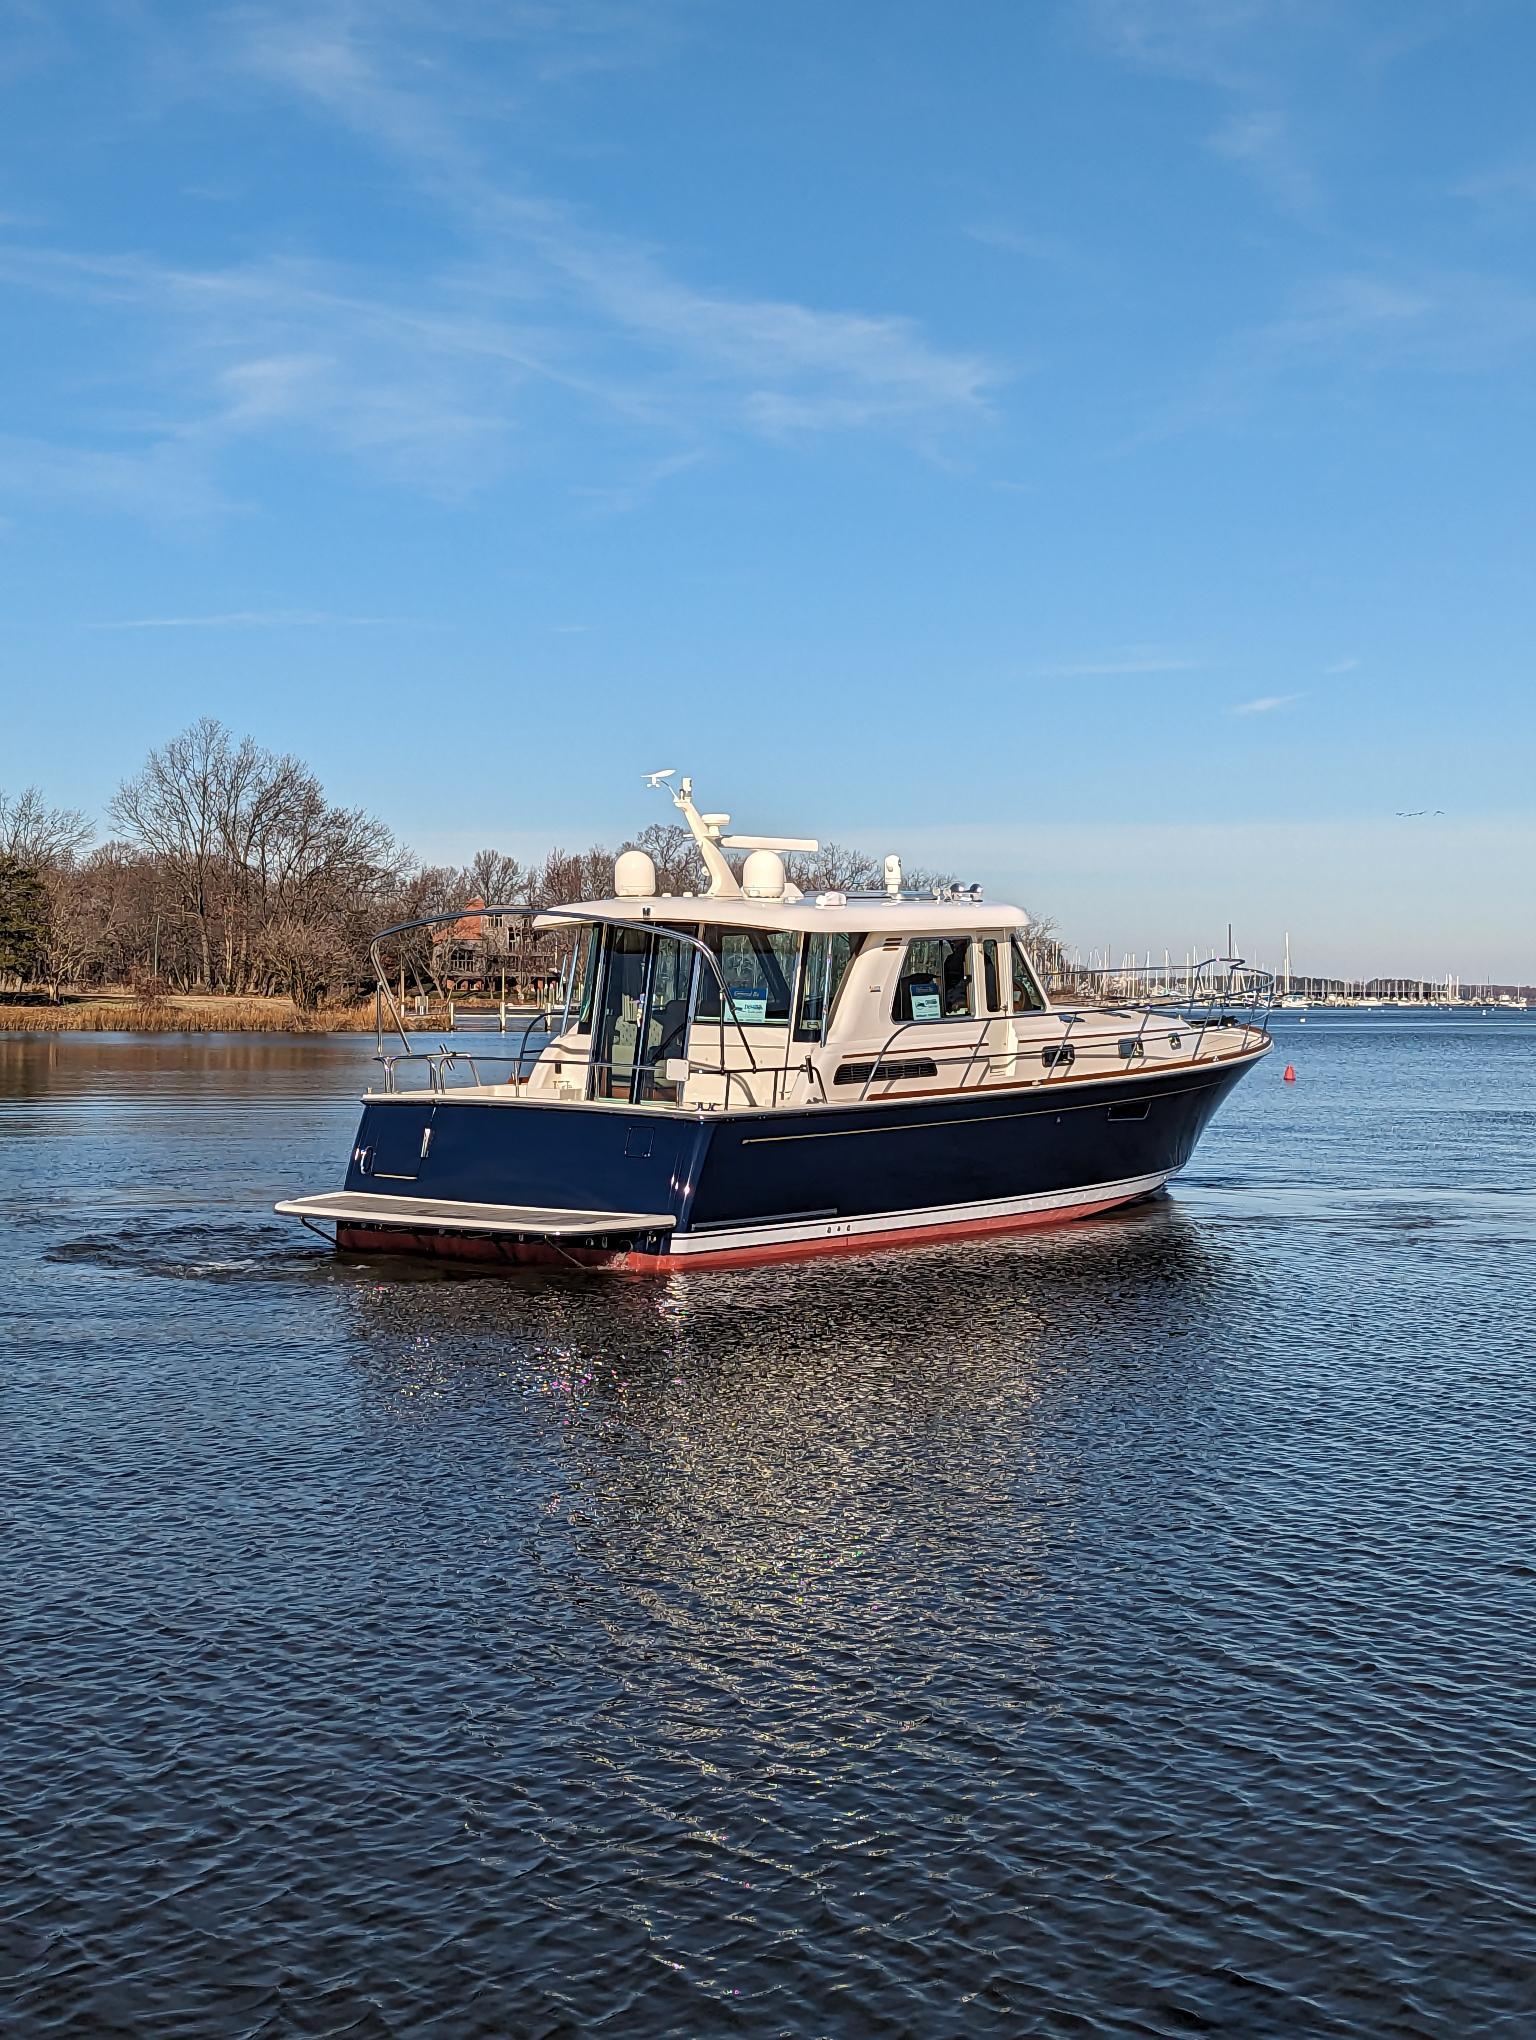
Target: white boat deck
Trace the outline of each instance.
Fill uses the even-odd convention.
[[[674,1228],[675,1214],[621,1212],[507,1205],[337,1190],[283,1201],[273,1207],[278,1214],[350,1225],[418,1230],[439,1229],[494,1234],[519,1234],[556,1239],[605,1234],[634,1234]]]

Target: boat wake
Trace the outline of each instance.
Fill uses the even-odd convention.
[[[180,1226],[157,1225],[152,1233],[137,1226],[60,1242],[46,1253],[45,1260],[66,1265],[84,1265],[120,1273],[183,1280],[234,1283],[305,1280],[334,1272],[334,1262],[317,1240],[313,1252],[295,1243],[290,1233],[249,1222],[199,1223]]]

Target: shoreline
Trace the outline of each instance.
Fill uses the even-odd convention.
[[[156,1001],[131,999],[80,1001],[57,1006],[0,1001],[0,1033],[63,1034],[129,1033],[134,1034],[203,1034],[372,1035],[377,1031],[373,1001],[303,1013],[285,999],[185,998]],[[439,1012],[425,1016],[405,1015],[406,1032],[432,1035],[450,1031],[448,1014]],[[525,1021],[537,1015],[536,1007],[507,1007],[507,1033],[520,1032]],[[459,1016],[497,1018],[498,1007],[460,1007]],[[385,1015],[385,1032],[394,1032],[389,1016]]]

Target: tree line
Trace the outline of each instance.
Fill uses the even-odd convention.
[[[113,832],[103,842],[84,813],[51,804],[36,786],[0,799],[0,990],[39,992],[57,1003],[67,994],[120,985],[149,996],[174,992],[288,995],[301,1011],[373,991],[368,943],[378,928],[473,904],[550,907],[609,895],[616,850],[598,845],[579,853],[555,848],[533,865],[489,847],[461,867],[422,862],[376,816],[330,802],[314,770],[292,754],[278,755],[207,716],[149,753],[140,771],[120,785],[107,810]],[[883,860],[829,843],[814,855],[787,860],[803,890],[866,890],[883,884]],[[653,855],[662,891],[698,891],[704,882],[691,835],[683,826],[656,822],[619,848],[641,847]],[[431,937],[427,932],[401,957],[418,977],[431,973]],[[918,887],[953,882],[945,874],[912,872],[907,882]]]

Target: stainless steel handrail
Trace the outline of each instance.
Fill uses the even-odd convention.
[[[1257,969],[1238,957],[1212,957],[1184,966],[1158,964],[1076,968],[1057,974],[1053,981],[1057,990],[1068,995],[1085,986],[1121,992],[1134,1009],[1150,1003],[1154,1008],[1208,1002],[1258,1007],[1272,1003],[1275,985],[1273,974]]]
[[[764,1101],[755,1095],[755,1080],[770,1082],[769,1107],[782,1104],[792,1079],[814,1080],[822,1104],[832,1103],[823,1073],[809,1054],[799,1061],[745,1070],[685,1057],[689,1076],[719,1077],[724,1087],[724,1109],[731,1110],[734,1092],[740,1089],[745,1109],[762,1109]],[[1054,1052],[1069,1047],[1087,1053],[1115,1046],[1127,1071],[1133,1060],[1122,1053],[1126,1036],[1121,1028],[1086,1028],[1087,1013],[1058,1013],[1063,1029],[1055,1039],[1040,1038],[1027,1045],[1042,1050],[1042,1068],[1028,1080],[1035,1087],[1068,1082],[1084,1074],[1077,1060]],[[448,1074],[461,1063],[470,1070],[477,1086],[484,1085],[480,1064],[501,1063],[513,1067],[512,1087],[526,1092],[529,1073],[522,1070],[526,1051],[515,1054],[451,1049],[445,1044],[437,1050],[398,1052],[377,1057],[385,1068],[385,1090],[397,1094],[396,1066],[419,1061],[427,1066],[429,1092],[442,1096],[449,1091]],[[991,1048],[985,1037],[992,1026],[1015,1016],[986,1016],[977,1040],[956,1044],[953,1053],[934,1043],[926,1056],[938,1072],[959,1069],[961,1089],[979,1066],[984,1086],[998,1068],[1006,1068],[1016,1078],[1024,1045],[1015,1039],[1011,1046]],[[934,1022],[903,1022],[893,1029],[871,1062],[854,1104],[868,1103],[882,1064],[901,1035],[912,1027],[934,1027]],[[1195,1035],[1188,1062],[1200,1062],[1213,1019],[1208,1018]],[[1269,1038],[1259,1023],[1223,1016],[1244,1037]],[[1144,1051],[1147,1024],[1155,1015],[1148,1009],[1133,1040]],[[860,1063],[872,1052],[850,1048],[844,1052]],[[584,1068],[616,1067],[587,1062]]]
[[[758,1064],[724,980],[718,959],[703,940],[667,923],[647,918],[638,920],[631,916],[608,914],[580,908],[552,908],[541,910],[539,918],[567,920],[581,923],[641,929],[645,932],[660,933],[688,944],[701,954],[709,964],[721,992],[721,1012],[719,1016],[722,1033],[721,1050],[723,1063],[723,1033],[725,1012],[728,1006],[751,1069],[756,1072]]]
[[[1076,1066],[1076,1058],[1052,1052],[1067,1049],[1086,1051],[1123,1042],[1127,1037],[1122,1028],[1096,1029],[1074,1034],[1089,1017],[1082,1012],[1060,1013],[1063,1029],[1059,1038],[1028,1043],[1029,1048],[1039,1047],[1044,1058],[1041,1073],[1032,1079],[1037,1086],[1066,1081]],[[936,1046],[927,1058],[939,1069],[959,1068],[961,1088],[979,1062],[988,1075],[999,1065],[1017,1065],[1023,1045],[1016,1040],[1010,1048],[988,1048],[985,1036],[992,1025],[1016,1017],[1003,1014],[987,1017],[981,1038],[970,1044],[958,1044],[954,1053],[944,1053],[944,1045]],[[867,1102],[873,1085],[880,1080],[879,1067],[901,1034],[913,1026],[932,1027],[940,1022],[902,1022],[893,1030],[875,1056],[855,1103]],[[1144,1058],[1147,1025],[1157,1014],[1150,1008],[1141,1013],[1141,1024],[1133,1039]],[[1244,1034],[1265,1035],[1265,1030],[1254,1021],[1236,1021]],[[1199,1061],[1207,1028],[1201,1027],[1189,1061]],[[850,1050],[850,1058],[861,1063],[868,1051]],[[1119,1056],[1127,1067],[1138,1058]]]
[[[728,1008],[752,1070],[759,1066],[732,1002],[717,959],[704,941],[669,923],[601,912],[589,908],[537,907],[520,903],[461,906],[393,924],[379,931],[370,942],[369,955],[379,989],[407,1054],[411,1053],[410,1038],[383,965],[380,949],[384,941],[429,927],[473,917],[512,916],[526,922],[555,920],[588,925],[631,927],[664,933],[692,947],[706,958],[721,992],[722,1061],[725,1013]],[[525,1027],[524,1042],[532,1024]],[[549,1017],[546,1009],[537,1017]]]
[[[877,1078],[880,1065],[886,1058],[891,1047],[901,1034],[911,1027],[918,1026],[929,1027],[942,1022],[912,1020],[897,1024],[873,1060],[869,1074],[865,1079],[857,1102],[862,1103],[867,1100],[870,1086]],[[968,1070],[977,1051],[985,1046],[987,1029],[991,1023],[990,1017],[983,1021],[981,1038],[972,1050],[966,1064]],[[945,1062],[954,1061],[954,1057],[945,1057]],[[952,1016],[959,1018],[968,1018],[974,1016]],[[936,1054],[932,1059],[938,1061]]]
[[[452,1050],[414,1051],[382,962],[381,945],[390,938],[475,915],[642,929],[685,943],[706,959],[720,993],[720,1061],[714,1065],[685,1055],[689,1074],[718,1076],[724,1082],[726,1110],[735,1085],[745,1090],[749,1107],[758,1106],[749,1077],[769,1077],[772,1102],[778,1105],[796,1075],[816,1080],[823,1102],[829,1102],[825,1078],[811,1055],[770,1065],[760,1064],[726,985],[718,959],[705,941],[672,923],[584,908],[494,905],[455,908],[391,925],[374,936],[369,954],[404,1052],[381,1056],[387,1091],[396,1091],[395,1065],[418,1060],[427,1063],[430,1090],[445,1091],[447,1072],[462,1060],[480,1085],[479,1061],[515,1064],[514,1085],[525,1088],[532,1071],[524,1071],[529,1038],[540,1021],[549,1026],[553,1009],[542,1007],[526,1019],[516,1056]],[[1151,991],[1117,1009],[1139,1021],[1134,1043],[1143,1052],[1149,1022],[1159,1014],[1183,1016],[1198,1028],[1190,1060],[1199,1061],[1218,1010],[1246,1030],[1261,1032],[1276,990],[1273,975],[1250,967],[1241,958],[1213,957],[1182,968],[1156,965],[1079,970],[1070,974],[1073,989],[1100,982],[1104,989],[1128,989],[1138,980],[1151,982]],[[960,1055],[935,1052],[931,1058],[941,1067],[962,1066],[961,1089],[979,1061],[986,1077],[998,1063],[1018,1064],[1019,1042],[1004,1050],[989,1050],[987,1036],[994,1021],[1020,1017],[1005,1014],[983,1017],[979,1037]],[[1043,1009],[1063,1023],[1060,1039],[1041,1048],[1089,1048],[1114,1036],[1087,1026],[1091,1018],[1118,1010],[1112,1006],[1070,1010],[1049,1006]],[[944,1023],[908,1020],[895,1026],[872,1061],[856,1102],[866,1102],[893,1045],[910,1029]],[[746,1071],[725,1066],[725,1027],[727,1010],[747,1061]],[[1056,1054],[1033,1081],[1038,1084],[1065,1080],[1077,1057]]]
[[[462,906],[390,925],[374,935],[369,947],[369,958],[375,972],[377,985],[389,1010],[393,1024],[406,1048],[410,1052],[410,1040],[380,956],[380,945],[388,939],[429,927],[459,921],[470,917],[513,916],[529,922],[541,911],[524,903]]]

